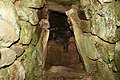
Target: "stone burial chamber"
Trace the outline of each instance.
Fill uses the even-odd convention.
[[[84,66],[80,63],[82,63],[78,52],[77,49],[75,41],[74,34],[72,30],[71,28],[70,30],[70,24],[68,22],[67,15],[65,13],[61,13],[56,11],[49,11],[49,15],[50,29],[49,27],[50,33],[47,46],[47,51],[45,63],[45,67],[49,67],[47,68],[54,66],[61,66],[72,67],[76,67],[77,69],[78,65],[80,68],[80,66],[82,67]]]
[[[0,0],[0,80],[120,80],[120,23],[120,0]]]

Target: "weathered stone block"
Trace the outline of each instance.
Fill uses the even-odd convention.
[[[18,80],[16,79],[20,80],[24,80],[25,78],[25,70],[21,63],[17,61],[15,61],[11,66],[0,69],[0,76],[1,74],[0,79],[3,80],[1,79],[6,80]],[[10,77],[9,78],[9,76],[10,76]]]
[[[116,41],[120,41],[120,28],[117,28],[116,31],[116,36],[115,37]]]
[[[108,66],[105,62],[101,62],[97,61],[98,70],[100,74],[101,76],[102,74],[103,80],[115,80],[115,77],[113,71],[111,69],[110,70]]]
[[[56,11],[64,13],[64,12],[69,10],[71,7],[71,5],[60,5],[59,3],[53,2],[47,2],[47,8],[52,11]]]
[[[11,64],[15,61],[16,57],[16,52],[14,50],[7,48],[3,48],[1,49],[0,50],[0,68],[6,66],[10,65]]]
[[[15,7],[17,11],[18,17],[19,15],[19,20],[22,20],[27,22],[27,21],[31,23],[32,25],[36,25],[39,21],[37,13],[39,11],[36,9],[29,8],[18,5],[15,5]]]
[[[120,42],[117,42],[115,48],[115,63],[118,70],[119,72],[120,70],[120,63],[119,65],[120,61]]]
[[[95,46],[95,42],[93,36],[89,34],[84,34],[84,38],[83,36],[84,42],[83,42],[85,49],[84,48],[86,55],[86,56],[92,60],[97,60],[98,58],[98,52]]]
[[[40,35],[39,41],[38,42],[36,46],[39,57],[41,69],[44,68],[46,55],[47,54],[46,49],[47,51],[47,44],[49,36],[50,30],[48,28],[50,27],[49,23],[47,19],[43,19],[38,23],[40,24],[41,32],[39,35]]]
[[[45,5],[45,0],[21,0],[21,4],[19,5],[29,8],[31,7],[32,8],[39,8],[43,7],[44,3]]]
[[[0,1],[0,22],[1,26],[0,33],[0,46],[8,47],[9,46],[14,42],[18,40],[19,38],[19,31],[20,31],[19,27],[17,23],[18,17],[16,13],[16,11],[14,7],[14,6],[11,1],[7,0],[3,1]]]
[[[20,37],[20,42],[23,44],[29,44],[32,38],[33,32],[34,32],[33,27],[30,23],[23,21],[21,21],[20,24],[21,28]]]
[[[16,35],[17,30],[13,27],[15,26],[11,24],[4,20],[2,20],[0,19],[1,28],[0,31],[0,47],[5,46],[3,47],[7,47],[10,46],[13,42],[17,41],[19,37],[17,33]]]
[[[95,46],[97,50],[98,54],[99,52],[99,57],[104,61],[107,63],[109,63],[113,61],[114,57],[114,49],[115,45],[114,44],[110,44],[104,41],[103,41],[97,37],[94,37],[95,42]]]
[[[85,7],[90,4],[90,1],[88,0],[81,0],[80,2],[82,7]]]
[[[116,25],[117,21],[116,15],[114,7],[114,5],[110,4],[105,4],[107,5],[103,6],[103,8],[97,12],[99,14],[92,16],[94,17],[92,21],[92,25],[93,25],[91,29],[93,34],[95,34],[106,41],[113,43],[116,41],[115,38]]]
[[[87,5],[83,10],[85,11],[86,19],[88,19],[92,18],[92,16],[94,13],[94,7],[91,5]]]
[[[90,21],[84,20],[80,20],[80,23],[81,27],[80,27],[83,32],[91,32],[91,25]]]
[[[89,41],[87,39],[89,38],[85,38],[80,28],[81,27],[80,22],[80,20],[77,13],[75,9],[72,9],[67,12],[66,13],[70,20],[72,24],[72,27],[74,32],[76,43],[76,44],[78,51],[82,58],[85,68],[87,72],[91,71],[91,68],[93,70],[94,61],[90,60],[88,55],[90,55],[88,54],[92,55],[92,58],[96,59],[96,57],[94,56],[96,56],[94,52],[94,47],[90,39],[91,44],[90,47],[88,43],[87,45],[86,42],[87,41]],[[93,47],[93,53],[88,53],[86,49],[87,49],[89,48],[88,47],[90,48],[91,47]],[[84,48],[87,46],[89,46],[87,47],[87,48]]]
[[[10,48],[16,52],[17,56],[18,57],[23,54],[23,53],[25,49],[25,47],[21,45],[12,45]]]

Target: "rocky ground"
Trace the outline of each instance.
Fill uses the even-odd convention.
[[[46,75],[42,76],[44,77],[36,80],[93,80],[92,72],[91,74],[86,74],[84,69],[78,69],[72,68],[61,66],[52,66],[49,70],[44,73]]]
[[[64,45],[60,44],[59,42],[53,41],[49,41],[48,46],[48,48],[46,60],[45,71],[43,76],[44,77],[36,80],[92,80],[92,75],[90,74],[86,74],[85,71],[84,67],[81,61],[80,62],[80,58],[78,54],[74,40],[74,39],[75,38],[71,37],[68,43],[68,47],[67,48],[69,49],[64,49]]]

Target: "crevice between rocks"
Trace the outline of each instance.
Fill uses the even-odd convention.
[[[33,7],[27,7],[29,8],[37,10],[40,10],[44,8],[45,7],[45,3],[43,6],[39,8]]]
[[[20,41],[20,37],[18,40],[14,42],[9,46],[6,48],[9,48],[13,45],[19,42]]]
[[[96,36],[101,40],[107,43],[112,44],[116,44],[116,40],[115,42],[112,42],[105,40],[96,34],[91,33],[91,35]]]
[[[11,63],[11,64],[0,67],[0,69],[5,68],[12,66],[17,59],[17,56],[13,63]]]
[[[113,42],[108,41],[102,38],[96,34],[94,34],[91,32],[84,32],[82,33],[90,34],[97,37],[98,38],[103,41],[110,44],[116,44],[117,41]]]

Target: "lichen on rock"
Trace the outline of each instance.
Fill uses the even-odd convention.
[[[20,24],[21,28],[20,37],[20,42],[23,44],[29,44],[32,38],[32,36],[34,32],[34,30],[32,29],[34,29],[32,25],[30,23],[23,21],[21,21]]]
[[[97,12],[97,15],[94,15],[92,21],[92,25],[93,25],[91,29],[93,34],[99,35],[98,36],[106,41],[113,43],[116,42],[115,37],[116,26],[117,20],[115,11],[114,7],[115,6],[111,4],[108,4],[104,5],[102,9]]]

